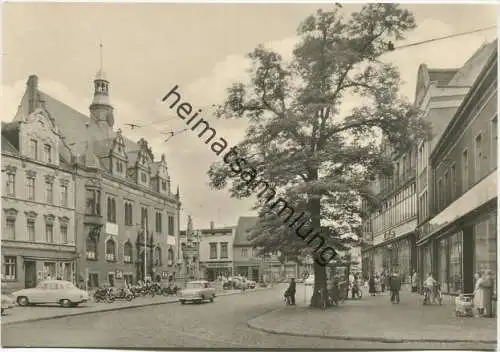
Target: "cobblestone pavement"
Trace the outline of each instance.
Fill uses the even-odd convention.
[[[431,341],[467,341],[490,342],[496,341],[496,319],[480,318],[456,318],[454,312],[454,306],[450,304],[422,306],[422,296],[402,291],[400,304],[391,304],[388,293],[374,297],[366,295],[360,300],[348,300],[337,308],[331,308],[325,311],[307,308],[304,302],[304,293],[308,296],[312,293],[298,289],[297,294],[297,307],[285,307],[279,310],[254,319],[249,322],[250,326],[268,332],[298,335],[361,339],[368,340]]]
[[[494,349],[494,345],[480,344],[468,344],[420,343],[416,344],[382,343],[334,340],[315,338],[274,335],[250,329],[247,325],[247,321],[265,313],[283,307],[282,295],[284,287],[275,287],[274,289],[251,293],[217,297],[214,303],[198,304],[169,304],[75,316],[44,321],[2,326],[2,344],[6,347],[78,347],[123,348],[127,347],[142,348],[172,348],[183,347],[200,348],[204,347],[223,348],[294,348],[311,349],[315,348],[342,349],[353,348],[386,350],[391,349]]]
[[[98,303],[90,301],[73,308],[63,308],[58,305],[48,305],[24,307],[16,306],[13,310],[8,310],[1,320],[1,324],[7,324],[48,319],[55,317],[60,317],[76,315],[87,314],[95,312],[125,309],[150,305],[158,305],[179,301],[179,296],[165,296],[157,295],[154,297],[138,297],[130,301],[118,300],[112,303]],[[240,293],[236,290],[222,290],[215,293],[220,296]]]

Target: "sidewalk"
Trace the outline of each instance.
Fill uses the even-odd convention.
[[[12,309],[7,310],[1,321],[1,325],[7,325],[66,317],[69,316],[90,314],[99,312],[114,311],[126,309],[130,309],[145,306],[149,306],[166,304],[179,302],[179,296],[156,296],[154,297],[138,297],[129,302],[125,301],[116,301],[112,303],[98,303],[91,301],[73,308],[65,308],[55,305],[50,306],[44,305],[39,306],[23,307],[16,306]],[[240,290],[227,290],[222,292],[216,292],[216,297],[239,294]],[[255,288],[246,292],[254,292],[261,291],[266,288]]]
[[[388,295],[374,296],[364,295],[362,300],[346,301],[338,307],[333,307],[326,310],[308,308],[309,301],[304,302],[304,291],[301,287],[297,289],[296,306],[288,306],[260,316],[247,322],[249,327],[270,333],[297,336],[305,336],[349,340],[358,340],[388,342],[469,342],[496,343],[497,334],[495,318],[456,318],[454,312],[454,306],[450,304],[427,306],[423,306],[421,296],[407,292],[401,292],[401,302],[398,306],[392,304]]]

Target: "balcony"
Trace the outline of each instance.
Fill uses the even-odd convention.
[[[104,225],[106,223],[104,219],[101,215],[93,214],[85,214],[84,217],[84,222],[85,224]]]

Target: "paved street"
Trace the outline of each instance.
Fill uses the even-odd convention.
[[[218,297],[214,303],[181,305],[177,303],[114,311],[28,323],[2,326],[2,344],[6,347],[82,347],[123,348],[133,346],[137,348],[193,347],[236,348],[250,347],[287,348],[328,348],[403,349],[494,349],[493,345],[479,344],[411,343],[381,343],[324,339],[271,334],[248,328],[247,321],[265,313],[283,307],[282,294],[285,287],[281,286],[270,290],[266,290],[249,294]]]

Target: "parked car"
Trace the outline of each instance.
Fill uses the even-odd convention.
[[[15,297],[11,296],[13,295],[1,294],[1,314],[3,314],[5,310],[10,309],[14,307],[16,303]]]
[[[192,301],[190,302],[200,303],[206,300],[213,302],[215,297],[215,289],[209,285],[209,282],[204,280],[197,281],[192,281],[187,283],[186,288],[181,291],[180,298],[179,300],[181,304],[185,304],[187,302]]]
[[[256,282],[252,280],[248,280],[247,283],[247,287],[251,289],[254,289],[256,286]]]
[[[87,292],[77,288],[71,282],[62,280],[46,280],[39,283],[35,288],[23,289],[12,294],[15,298],[16,302],[21,306],[25,306],[38,304],[57,303],[64,307],[74,307],[89,300],[89,296]]]
[[[305,279],[304,284],[307,286],[313,286],[314,284],[314,275],[310,275]]]

